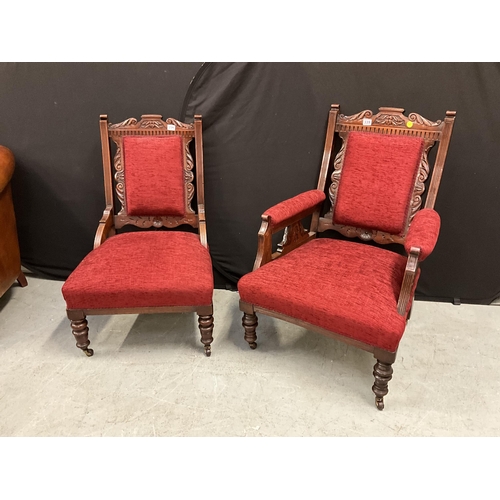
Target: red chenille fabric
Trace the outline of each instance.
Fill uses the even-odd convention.
[[[369,229],[375,229],[398,235],[403,233],[424,145],[423,139],[414,137],[396,136],[364,132],[350,132],[348,138],[333,219],[336,224],[346,225]]]
[[[336,333],[391,352],[396,350],[405,329],[406,317],[397,314],[397,304],[407,259],[390,251],[354,242],[323,238],[314,240],[242,277],[238,284],[241,300],[306,322]]]
[[[89,253],[69,277],[63,286],[62,291],[68,309],[100,309],[175,306],[210,305],[212,301],[213,287],[212,265],[208,250],[202,246],[197,235],[178,231],[145,231],[117,235],[110,238],[97,248]]]
[[[411,224],[404,242],[405,250],[409,253],[412,247],[420,248],[419,261],[422,261],[430,255],[434,249],[439,235],[440,227],[440,217],[438,213],[432,209],[421,209],[415,216]]]
[[[268,215],[271,220],[271,225],[276,226],[301,212],[314,207],[325,200],[325,196],[324,192],[317,190],[311,190],[306,192],[305,192],[277,204],[264,212],[264,215]]]
[[[181,216],[185,214],[185,203],[184,162],[183,139],[179,136],[125,136],[123,140],[123,155],[127,214],[135,216],[148,215]]]

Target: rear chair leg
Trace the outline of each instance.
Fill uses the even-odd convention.
[[[244,312],[242,320],[242,324],[245,330],[245,334],[244,338],[249,344],[252,349],[256,349],[257,347],[256,338],[257,340],[256,329],[258,325],[258,320],[256,314],[251,314]]]
[[[18,284],[22,287],[26,287],[28,284],[27,280],[23,272],[20,272],[20,273],[17,279]]]
[[[77,342],[76,345],[78,348],[82,349],[85,354],[89,357],[93,356],[94,352],[92,348],[88,348],[90,342],[88,339],[88,323],[85,317],[83,319],[71,320],[71,325],[73,334]]]
[[[378,410],[382,411],[384,408],[384,403],[383,398],[388,392],[388,383],[392,378],[393,370],[392,363],[383,363],[377,359],[377,363],[375,364],[373,374],[375,378],[375,382],[372,389],[375,395],[375,403]]]
[[[213,315],[199,315],[198,319],[200,332],[201,332],[201,341],[205,347],[205,353],[208,358],[211,354],[211,344],[213,340],[212,331],[213,333]]]

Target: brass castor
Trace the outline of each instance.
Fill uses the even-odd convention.
[[[89,348],[88,349],[84,349],[83,351],[87,357],[89,357],[93,356],[94,352],[93,349]]]
[[[384,403],[383,398],[379,398],[377,396],[375,399],[375,403],[378,410],[381,411],[384,409]]]
[[[205,346],[205,355],[208,357],[212,356],[211,355],[211,347],[209,346]]]
[[[250,348],[254,350],[257,348],[257,343],[255,342],[251,342],[253,343],[249,343]]]

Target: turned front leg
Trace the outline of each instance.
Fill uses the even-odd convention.
[[[94,353],[93,349],[88,348],[90,342],[88,339],[88,331],[89,333],[88,324],[86,318],[82,318],[84,319],[72,320],[71,321],[72,332],[76,340],[76,346],[81,349],[89,357],[93,355]]]
[[[205,347],[205,353],[208,358],[211,354],[211,344],[213,340],[213,335],[212,337],[214,323],[213,320],[213,315],[199,315],[198,319],[200,332],[201,332],[201,341]]]
[[[384,410],[384,403],[383,398],[388,392],[388,384],[392,377],[393,371],[392,364],[380,362],[377,358],[377,363],[375,364],[373,373],[375,380],[372,390],[375,395],[375,403],[378,410]]]
[[[245,330],[244,338],[249,344],[252,349],[256,349],[257,347],[256,338],[257,340],[256,329],[258,325],[258,320],[256,314],[252,314],[244,312],[242,320],[242,324]]]

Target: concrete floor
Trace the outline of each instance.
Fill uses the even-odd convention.
[[[500,436],[500,307],[417,302],[401,345],[384,411],[376,411],[371,390],[374,359],[370,354],[298,327],[263,316],[259,317],[258,349],[252,352],[244,340],[237,293],[215,290],[215,324],[212,358],[204,357],[194,314],[95,316],[89,318],[91,347],[96,351],[94,357],[88,358],[76,347],[65,313],[65,304],[60,292],[62,283],[28,276],[29,287],[22,289],[15,284],[0,300],[0,436]]]

